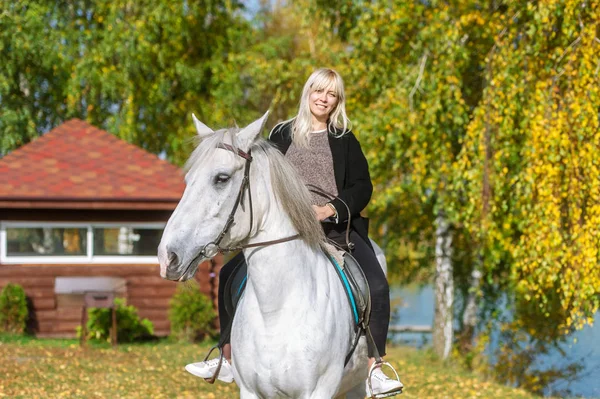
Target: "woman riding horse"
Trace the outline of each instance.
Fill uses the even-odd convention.
[[[328,238],[341,245],[345,246],[347,219],[351,218],[349,237],[352,246],[351,253],[358,261],[368,281],[371,297],[371,308],[370,327],[378,353],[383,357],[386,352],[386,340],[390,316],[389,288],[386,277],[376,257],[367,235],[367,220],[360,215],[371,198],[372,188],[367,161],[355,136],[349,129],[349,120],[346,114],[344,86],[341,76],[335,70],[323,68],[312,73],[304,86],[297,116],[274,127],[269,138],[296,168],[307,187],[318,187],[319,191],[329,193],[336,198],[332,200],[314,192],[312,198],[313,209]],[[230,317],[225,308],[225,283],[242,256],[241,252],[237,257],[224,266],[220,273],[218,302],[221,329],[229,325]],[[378,368],[371,374],[372,395],[399,391],[402,387],[401,382],[389,378]],[[214,375],[219,362],[215,359],[186,365],[186,370],[194,375],[208,379]],[[221,381],[233,382],[233,375],[230,364],[224,361],[218,376]],[[226,359],[230,359],[231,348],[229,342],[222,348]],[[370,348],[369,368],[375,360],[375,355]]]

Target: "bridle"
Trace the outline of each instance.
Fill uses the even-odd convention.
[[[253,224],[253,214],[249,175],[250,171],[250,164],[253,159],[250,153],[252,151],[245,152],[230,145],[225,143],[219,143],[218,147],[232,152],[245,159],[244,174],[234,205],[221,232],[214,241],[207,243],[193,259],[190,265],[196,264],[196,262],[202,258],[211,259],[219,253],[231,252],[247,248],[272,245],[297,239],[301,236],[297,234],[285,238],[237,246],[225,247],[220,247],[220,243],[231,227],[238,207],[243,200],[246,189],[248,193],[250,216],[250,232]]]

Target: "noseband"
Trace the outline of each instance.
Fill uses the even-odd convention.
[[[236,200],[227,220],[221,232],[215,240],[206,244],[190,264],[191,265],[202,258],[210,259],[220,253],[232,252],[246,248],[271,245],[294,240],[299,238],[299,234],[280,239],[232,247],[220,247],[219,245],[231,227],[238,207],[243,200],[244,192],[248,191],[250,214],[250,232],[253,224],[253,214],[249,175],[250,169],[250,164],[253,159],[250,154],[251,150],[247,152],[235,148],[228,144],[223,143],[219,143],[218,148],[224,149],[232,152],[245,159],[244,175],[240,186]]]

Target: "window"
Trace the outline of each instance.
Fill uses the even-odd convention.
[[[128,224],[106,223],[101,224],[67,223],[0,222],[0,263],[157,263],[157,250],[162,234],[164,224],[154,224],[136,223]]]
[[[93,228],[94,244],[93,252],[97,255],[139,256],[155,256],[162,234],[162,230],[145,228],[138,228],[121,226],[119,227],[109,227]]]
[[[6,228],[7,256],[67,256],[86,255],[86,229],[78,228],[54,228],[50,227],[36,228],[15,227],[17,228]]]

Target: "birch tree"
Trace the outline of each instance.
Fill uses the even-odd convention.
[[[513,316],[505,321],[505,328],[522,332],[521,339],[544,346],[561,341],[571,332],[593,322],[593,316],[598,309],[600,288],[599,250],[600,182],[598,175],[600,88],[599,73],[600,40],[598,36],[599,6],[597,2],[581,1],[554,1],[542,3],[509,2],[507,12],[499,20],[493,46],[486,56],[486,85],[480,105],[469,127],[458,165],[465,179],[455,186],[469,197],[463,214],[465,225],[475,231],[482,225],[485,233],[480,236],[485,249],[483,274],[492,285],[507,292]],[[482,194],[485,174],[489,183],[488,205],[484,206]],[[527,381],[531,390],[539,391],[543,377]],[[510,383],[522,377],[506,376]]]
[[[454,167],[469,120],[470,101],[477,96],[477,86],[464,85],[465,76],[471,67],[467,12],[471,2],[459,2],[458,7],[440,2],[423,3],[408,1],[396,1],[389,3],[369,3],[354,32],[354,46],[347,62],[353,92],[351,106],[357,116],[357,131],[365,144],[376,188],[371,207],[376,229],[386,229],[383,243],[397,270],[405,268],[403,276],[430,275],[435,288],[436,307],[434,325],[434,345],[438,354],[443,358],[450,356],[453,340],[455,253],[454,245],[462,245],[467,240],[452,238],[464,234],[457,222],[458,218],[450,189],[454,175]],[[414,251],[425,255],[416,261],[407,257],[406,244]],[[466,256],[458,267],[467,268],[471,265]],[[475,81],[478,76],[467,76]]]

